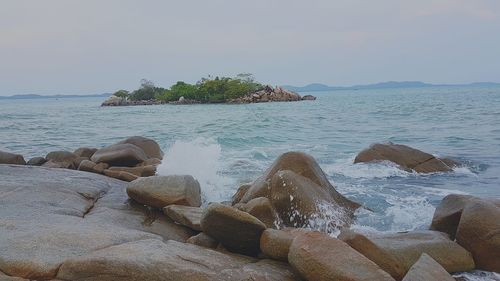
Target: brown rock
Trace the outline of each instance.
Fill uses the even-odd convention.
[[[455,281],[455,279],[438,263],[427,254],[423,253],[416,263],[412,266],[406,275],[403,279],[403,281]]]
[[[98,150],[97,148],[81,147],[74,151],[73,153],[79,157],[85,157],[90,159],[94,153]]]
[[[331,237],[326,234],[318,232],[311,232],[297,236],[293,241],[290,247],[288,258],[290,265],[297,270],[302,277],[306,280],[323,281],[365,281],[394,280],[390,275],[381,269],[374,263],[356,251],[340,240]]]
[[[155,166],[149,165],[150,166],[130,167],[110,167],[109,170],[116,171],[121,171],[129,173],[137,176],[138,177],[145,177],[154,176],[156,173],[156,168]]]
[[[256,256],[259,252],[260,237],[262,233],[266,228],[265,224],[253,216],[245,212],[236,209],[232,207],[216,203],[213,203],[206,208],[201,220],[201,227],[204,232],[224,245],[224,247],[233,252]]]
[[[201,231],[200,221],[203,213],[203,209],[199,207],[194,207],[179,205],[170,205],[163,208],[163,212],[175,222],[188,227],[192,229],[197,231]]]
[[[128,182],[131,182],[139,178],[135,175],[127,172],[121,171],[116,171],[108,169],[107,169],[103,171],[103,174],[109,177],[110,177]]]
[[[200,246],[207,248],[215,249],[218,245],[219,243],[214,239],[208,235],[202,232],[198,234],[189,238],[186,242],[192,244]]]
[[[78,165],[78,170],[83,171],[96,173],[95,172],[94,168],[96,165],[97,164],[89,160],[83,160],[82,162],[81,160],[79,167]]]
[[[432,155],[416,149],[403,145],[389,143],[387,144],[375,144],[364,150],[357,155],[354,161],[356,163],[378,161],[390,161],[396,163],[403,169],[409,171],[413,170],[420,173],[443,172],[447,172],[452,171],[452,166],[450,166],[453,162],[456,166],[458,164],[446,158],[446,162],[437,158]]]
[[[149,165],[155,166],[159,166],[157,165],[161,164],[161,160],[157,158],[150,158],[142,162],[137,164],[136,167],[147,166],[151,166]]]
[[[89,160],[89,158],[85,157],[77,157],[73,162],[75,169],[77,169],[82,161]]]
[[[0,281],[30,281],[27,279],[16,277],[10,276],[3,274],[0,270]]]
[[[52,168],[59,168],[74,169],[78,168],[75,165],[75,160],[79,157],[77,156],[71,152],[67,151],[54,151],[49,153],[48,153],[45,158],[48,161],[41,166]]]
[[[301,234],[308,232],[308,230],[300,228],[286,228],[283,230],[279,230],[267,228],[262,234],[260,240],[260,249],[264,255],[273,259],[288,262],[288,255],[290,246],[294,238]]]
[[[234,205],[240,202],[242,198],[251,186],[251,184],[244,184],[240,186],[237,191],[232,197],[232,205]]]
[[[401,280],[410,268],[419,258],[423,253],[427,253],[449,272],[468,271],[474,269],[474,261],[470,253],[459,245],[449,239],[447,235],[443,233],[435,231],[415,231],[402,233],[386,234],[363,234],[350,230],[343,230],[339,236],[340,239],[348,244],[353,248],[377,264],[397,280]]]
[[[183,205],[197,207],[201,206],[201,191],[199,183],[192,176],[186,175],[173,175],[169,176],[159,176],[140,178],[130,183],[127,188],[128,196],[140,203],[159,208],[174,204],[179,205]]]
[[[145,161],[148,158],[144,151],[139,147],[132,144],[116,144],[97,150],[93,155],[90,160],[96,163],[104,162],[112,166],[134,166],[138,163]]]
[[[276,212],[271,204],[271,201],[267,198],[263,197],[259,197],[253,199],[246,203],[238,207],[237,208],[252,215],[257,218],[265,224],[269,228],[276,228],[279,224],[279,220],[278,216]]]
[[[8,164],[21,165],[25,165],[26,163],[23,156],[18,154],[9,153],[9,152],[0,151],[0,164]]]
[[[472,253],[477,268],[489,271],[500,272],[500,204],[485,200],[473,200],[463,209],[456,235],[456,241],[466,249]]]
[[[104,170],[108,169],[109,165],[106,163],[100,162],[102,163],[98,163],[94,166],[93,170],[94,168],[95,173],[103,174],[104,172]]]
[[[119,142],[119,144],[131,144],[137,146],[143,150],[147,156],[149,158],[153,158],[162,159],[163,157],[163,153],[159,146],[157,142],[151,139],[139,136],[132,136],[134,137],[130,137],[123,141]]]

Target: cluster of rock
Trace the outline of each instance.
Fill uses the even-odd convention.
[[[413,171],[421,173],[449,172],[459,165],[456,161],[445,158],[438,158],[430,154],[404,145],[388,143],[386,144],[374,144],[361,152],[355,158],[354,163],[359,163],[381,161],[389,161],[395,163],[402,169],[408,171]]]
[[[159,100],[155,99],[145,100],[132,100],[125,97],[120,97],[113,95],[112,95],[102,103],[101,106],[124,106],[145,105],[155,105],[164,104],[167,102]]]
[[[311,100],[315,100],[316,97],[309,95],[302,97],[298,94],[294,92],[285,89],[281,87],[274,87],[267,85],[261,90],[244,96],[239,98],[233,99],[228,101],[228,103],[249,103],[272,102],[287,102],[292,101]]]
[[[77,170],[101,174],[126,181],[132,181],[140,177],[146,177],[155,175],[157,165],[160,164],[163,157],[163,153],[158,144],[153,140],[148,138],[137,136],[133,136],[110,146],[98,149],[86,147],[79,148],[72,152],[68,151],[54,151],[49,153],[44,157],[35,157],[26,162],[22,155],[14,154],[0,151],[0,164],[9,164],[37,166],[41,166],[49,168],[61,168]]]

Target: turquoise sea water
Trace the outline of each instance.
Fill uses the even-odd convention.
[[[304,151],[314,156],[340,192],[372,209],[374,213],[360,212],[356,227],[384,231],[401,231],[428,227],[435,207],[445,195],[452,193],[471,194],[484,197],[500,197],[500,87],[487,88],[471,87],[439,87],[435,88],[316,92],[317,100],[292,103],[272,103],[241,105],[196,105],[178,106],[170,105],[123,107],[99,107],[103,99],[93,98],[15,100],[0,100],[0,149],[20,153],[27,157],[42,156],[53,150],[73,150],[82,146],[102,146],[111,144],[128,136],[139,135],[152,138],[158,141],[166,153],[165,161],[158,170],[160,174],[184,173],[193,175],[199,179],[206,202],[228,200],[241,183],[249,182],[256,178],[282,153],[293,150]],[[426,175],[404,172],[389,164],[352,164],[355,155],[372,143],[389,141],[409,145],[440,156],[452,157],[463,162],[466,166],[447,174],[442,173]]]

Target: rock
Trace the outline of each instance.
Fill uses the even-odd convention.
[[[26,163],[23,156],[18,154],[9,153],[9,152],[0,151],[0,164],[8,164],[21,165],[25,165]]]
[[[31,158],[27,163],[27,165],[34,166],[40,166],[44,164],[44,163],[48,161],[43,157],[33,157],[35,158]]]
[[[306,95],[302,97],[302,100],[316,100],[316,97],[311,95]]]
[[[86,157],[90,159],[94,153],[98,150],[97,148],[81,147],[74,151],[73,153],[79,157]]]
[[[106,252],[110,247],[130,242],[153,239],[161,243],[167,240],[175,240],[183,242],[195,233],[191,230],[172,222],[160,212],[153,213],[148,208],[129,202],[125,191],[126,183],[96,174],[64,169],[49,169],[41,167],[0,165],[0,259],[0,271],[8,275],[35,280],[48,280],[55,279],[62,264],[74,258],[85,258],[97,251]],[[86,277],[93,276],[92,271],[88,271]],[[143,253],[149,256],[149,251]]]
[[[203,209],[199,207],[194,207],[179,205],[170,205],[163,208],[163,212],[175,222],[190,228],[197,231],[202,231],[200,221],[203,213]]]
[[[216,203],[213,203],[206,208],[201,220],[201,227],[203,232],[217,240],[226,248],[230,251],[247,255],[256,256],[259,252],[260,237],[262,233],[266,228],[265,224],[253,216],[245,212],[236,209],[232,207]]]
[[[436,209],[434,214],[430,228],[432,230],[440,231],[448,234],[453,241],[456,235],[457,230],[462,214],[464,208],[467,205],[477,201],[486,201],[490,202],[494,204],[498,207],[500,207],[500,199],[480,199],[480,198],[468,195],[450,194],[443,198],[441,202]]]
[[[138,177],[145,177],[154,176],[156,173],[156,167],[151,165],[147,166],[133,167],[110,167],[109,170],[114,171],[121,171],[129,173],[134,175]]]
[[[340,239],[348,244],[353,248],[377,264],[397,280],[401,280],[413,264],[415,264],[423,252],[428,254],[449,272],[469,271],[475,268],[474,261],[470,253],[455,242],[451,241],[447,235],[443,233],[435,231],[414,231],[402,233],[386,234],[385,233],[379,234],[372,233],[368,234],[363,234],[350,230],[343,230],[339,236]]]
[[[10,276],[3,274],[0,270],[0,281],[30,281],[27,279],[16,277]]]
[[[298,101],[302,100],[301,96],[297,93],[286,90],[280,87],[273,88],[272,86],[268,85],[263,89],[246,95],[235,99],[229,100],[228,103],[247,103],[264,102],[268,102],[270,101],[275,102]]]
[[[119,171],[107,169],[106,168],[103,172],[103,174],[109,177],[110,177],[128,182],[131,182],[139,178],[139,177],[135,175],[128,172],[123,171]]]
[[[276,228],[279,224],[279,220],[278,216],[276,212],[271,204],[271,201],[267,198],[263,197],[259,197],[251,200],[245,204],[242,204],[238,209],[248,213],[257,218],[262,222],[269,228]]]
[[[206,281],[225,280],[249,280],[276,281],[281,280],[285,281],[298,280],[290,268],[286,264],[265,260],[257,261],[248,257],[222,253],[194,245],[181,243],[174,241],[143,240],[126,243],[99,250],[87,255],[71,259],[62,264],[57,277],[64,280],[97,280],[160,281],[202,280]]]
[[[489,271],[500,272],[500,199],[495,202],[487,200],[473,200],[466,205],[462,212],[456,235],[456,242],[472,253],[477,268]]]
[[[215,249],[218,245],[219,243],[214,239],[208,235],[202,232],[198,234],[189,238],[185,243],[189,243],[207,248]]]
[[[75,165],[75,161],[78,157],[78,156],[71,152],[67,151],[55,151],[48,153],[45,158],[48,161],[41,166],[52,168],[57,168],[74,169],[78,168]]]
[[[232,197],[232,205],[239,203],[242,198],[251,186],[251,184],[244,184],[240,186],[237,191]]]
[[[145,161],[148,158],[144,151],[139,147],[135,145],[128,143],[124,143],[120,144],[116,144],[97,150],[93,155],[90,160],[96,163],[104,162],[112,166],[134,166],[138,163]]]
[[[427,254],[423,253],[416,263],[412,266],[402,281],[455,281],[455,279],[438,263]]]
[[[416,149],[403,145],[390,143],[386,144],[375,144],[364,150],[357,155],[353,163],[371,162],[374,161],[390,161],[399,165],[403,169],[409,171],[413,171],[421,173],[444,172],[451,172],[453,166],[457,166],[458,164],[451,160],[447,159],[441,159],[437,158],[432,155]]]
[[[289,263],[305,280],[324,281],[365,281],[394,280],[391,276],[380,268],[374,263],[356,251],[340,240],[331,237],[324,233],[316,232],[311,232],[296,236],[291,244],[288,256]]]
[[[161,160],[157,158],[150,158],[142,162],[137,164],[136,167],[147,166],[159,166],[157,165],[161,164]]]
[[[290,246],[294,238],[301,234],[308,232],[308,230],[300,228],[287,228],[280,230],[273,229],[267,228],[262,234],[260,240],[260,249],[264,255],[273,259],[288,262],[288,255]]]
[[[91,172],[95,173],[94,167],[96,166],[96,163],[93,162],[89,160],[83,160],[82,162],[81,160],[79,167],[78,165],[78,170],[83,171]]]
[[[310,156],[304,153],[298,152],[289,152],[280,156],[264,174],[264,175],[255,181],[241,199],[240,203],[246,203],[255,198],[260,197],[265,197],[271,200],[271,203],[277,212],[280,218],[286,226],[300,227],[307,226],[311,220],[319,216],[329,223],[339,225],[346,225],[351,221],[355,210],[361,205],[346,198],[336,191],[327,178],[325,174],[314,159]],[[301,222],[291,222],[290,216],[294,219],[298,218],[298,213],[307,215],[307,218],[301,218]],[[302,198],[294,197],[294,192],[299,196],[305,196]],[[324,209],[319,213],[315,212],[320,209]],[[318,201],[322,203],[319,205],[315,204]],[[277,199],[272,196],[279,196]],[[304,206],[304,210],[299,209]]]
[[[124,97],[120,97],[113,95],[112,95],[101,104],[101,106],[121,106],[128,105],[127,99]]]
[[[172,175],[170,176],[159,176],[140,178],[130,183],[127,188],[128,196],[140,203],[154,207],[159,208],[174,204],[179,205],[183,205],[197,207],[201,206],[201,191],[199,183],[192,176],[186,175]]]
[[[77,157],[73,162],[73,164],[76,170],[78,168],[82,161],[89,160],[89,158],[87,157]]]
[[[144,151],[147,156],[147,158],[153,158],[162,159],[163,157],[163,152],[157,142],[151,139],[139,136],[132,136],[134,137],[130,137],[125,140],[118,143],[119,144],[131,144],[136,146],[140,148]]]
[[[106,163],[100,162],[102,163],[97,163],[93,168],[95,173],[103,174],[104,172],[104,170],[108,169],[109,165]]]

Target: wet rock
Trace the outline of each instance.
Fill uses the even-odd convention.
[[[128,182],[131,182],[139,178],[139,177],[131,173],[123,171],[106,169],[103,172],[104,175],[117,179]]]
[[[340,239],[348,244],[353,248],[377,264],[397,280],[401,280],[410,268],[419,258],[424,253],[428,254],[449,272],[468,271],[474,269],[475,265],[471,255],[468,251],[456,243],[450,240],[446,234],[435,231],[415,231],[400,233],[388,234],[384,233],[378,234],[373,233],[365,234],[360,233],[350,230],[343,230],[339,236]]]
[[[0,151],[0,164],[8,164],[21,165],[25,165],[26,163],[23,156],[18,154],[11,153],[3,151]]]
[[[110,146],[97,150],[93,155],[90,160],[96,163],[104,162],[112,166],[128,166],[132,167],[139,163],[144,161],[148,158],[144,151],[139,147],[132,144],[115,144]]]
[[[232,205],[234,205],[240,202],[242,198],[251,186],[251,184],[244,184],[240,186],[237,191],[232,197]]]
[[[131,144],[136,146],[140,148],[144,151],[148,158],[153,158],[162,159],[163,157],[163,152],[157,142],[151,139],[145,137],[139,136],[132,136],[134,137],[130,137],[125,140],[118,143],[119,144]]]
[[[201,220],[201,227],[204,232],[221,243],[230,251],[247,255],[256,256],[259,252],[260,237],[262,233],[266,228],[265,224],[253,216],[247,213],[232,207],[216,203],[213,203],[206,208]]]
[[[175,222],[190,228],[197,231],[202,231],[200,221],[204,210],[199,207],[194,207],[179,205],[170,205],[163,208],[163,212]]]
[[[183,205],[197,207],[201,206],[201,191],[199,183],[192,176],[186,175],[172,175],[170,176],[159,176],[140,178],[130,183],[127,188],[127,192],[129,197],[140,203],[154,207],[159,208],[174,204],[179,205]]]
[[[206,234],[202,232],[198,234],[189,238],[186,242],[192,244],[200,246],[207,248],[215,249],[218,245],[219,243],[213,238]]]
[[[455,279],[438,263],[427,254],[423,253],[416,263],[412,266],[402,281],[455,281]]]
[[[409,171],[415,171],[421,173],[444,172],[448,172],[452,171],[452,167],[459,165],[450,159],[441,159],[437,158],[432,155],[416,149],[403,145],[390,143],[386,144],[375,144],[364,150],[357,155],[353,163],[371,162],[374,161],[390,161],[399,165],[403,169]]]
[[[43,157],[33,157],[35,158],[31,158],[27,163],[27,165],[34,166],[40,166],[44,164],[44,163],[48,161]]]
[[[473,200],[464,207],[457,230],[456,237],[456,242],[472,253],[477,268],[489,271],[500,272],[500,200],[493,202],[489,200]]]
[[[279,224],[279,220],[278,215],[271,204],[271,201],[267,198],[263,197],[259,197],[253,199],[246,203],[236,208],[252,215],[257,218],[261,221],[269,228],[276,228]]]
[[[111,246],[139,240],[154,239],[160,242],[171,239],[183,242],[194,234],[191,230],[171,222],[160,212],[151,217],[151,212],[146,207],[128,204],[124,182],[100,175],[64,169],[47,169],[42,167],[14,166],[2,165],[0,169],[0,236],[0,271],[8,275],[37,280],[55,279],[59,268],[66,260],[74,258],[82,258],[96,251],[104,251]]]
[[[288,259],[291,266],[297,270],[302,277],[306,280],[325,281],[350,281],[354,280],[361,281],[394,280],[389,274],[384,271],[374,263],[342,241],[319,232],[310,232],[298,236],[294,238],[289,250]]]
[[[79,157],[86,157],[90,159],[94,153],[99,149],[96,148],[82,147],[77,149],[76,149],[73,153]]]
[[[114,171],[121,171],[129,173],[134,175],[138,177],[145,177],[154,176],[156,173],[156,167],[151,165],[147,166],[131,167],[109,167],[109,170]]]
[[[262,234],[260,240],[260,248],[263,254],[268,257],[273,259],[288,262],[288,255],[290,246],[294,238],[301,234],[308,232],[308,230],[300,228],[287,228],[280,230],[273,229],[267,228]]]

